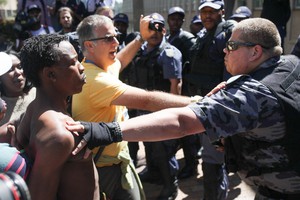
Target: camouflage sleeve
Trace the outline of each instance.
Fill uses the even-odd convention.
[[[199,102],[189,106],[198,117],[203,124],[206,130],[206,133],[212,141],[218,140],[221,137],[226,137],[238,133],[246,132],[262,126],[268,126],[273,123],[274,124],[279,117],[274,111],[277,111],[279,107],[277,100],[270,91],[270,90],[259,82],[247,76],[237,76],[228,80],[226,88],[209,97],[205,97]]]

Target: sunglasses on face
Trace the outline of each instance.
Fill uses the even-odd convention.
[[[118,40],[119,35],[115,34],[117,35],[108,35],[104,37],[102,37],[90,39],[87,41],[94,41],[103,40],[108,43],[111,43],[117,40]]]
[[[256,44],[249,42],[241,42],[233,41],[230,41],[226,42],[226,47],[227,51],[233,51],[237,50],[240,46],[251,47],[252,47],[258,44]]]

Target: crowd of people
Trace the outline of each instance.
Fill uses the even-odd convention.
[[[253,18],[251,10],[245,6],[238,7],[233,14],[225,21],[224,0],[200,0],[198,12],[190,23],[190,30],[183,30],[182,26],[185,21],[185,10],[177,6],[169,8],[166,20],[160,13],[154,12],[146,16],[141,15],[139,31],[128,33],[129,19],[125,13],[114,14],[113,9],[103,1],[88,0],[87,5],[74,0],[49,1],[39,0],[19,0],[14,29],[17,35],[16,44],[0,51],[0,126],[0,172],[13,171],[26,181],[32,200],[77,199],[97,200],[101,199],[140,200],[147,199],[142,185],[146,182],[163,185],[157,200],[175,200],[178,194],[179,180],[198,175],[198,159],[202,158],[204,200],[227,200],[229,187],[228,172],[238,173],[241,179],[258,189],[254,199],[300,199],[300,160],[296,154],[299,150],[300,88],[299,39],[290,55],[284,55],[283,43],[286,30],[267,17],[269,13],[263,9],[262,18]],[[137,154],[141,140],[145,146],[146,168],[138,174],[136,170],[138,159]],[[180,166],[175,154],[182,147],[184,155],[184,166]],[[286,5],[284,1],[277,0],[278,4]],[[264,6],[271,2],[265,1]]]

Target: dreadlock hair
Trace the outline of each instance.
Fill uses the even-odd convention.
[[[23,67],[24,74],[29,81],[36,87],[39,87],[41,83],[39,77],[39,72],[43,70],[46,67],[50,67],[57,63],[60,59],[60,55],[58,46],[60,42],[64,41],[68,41],[67,37],[63,35],[53,34],[48,34],[44,35],[40,35],[32,37],[26,40],[20,52],[21,64],[22,69]]]

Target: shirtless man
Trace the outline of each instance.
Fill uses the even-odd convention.
[[[99,200],[98,174],[90,156],[86,161],[82,155],[71,156],[71,153],[80,137],[75,136],[65,128],[65,122],[72,119],[67,112],[67,98],[72,95],[81,91],[85,81],[84,67],[80,63],[77,58],[77,53],[65,36],[49,34],[30,38],[25,44],[21,51],[21,62],[26,77],[33,83],[36,88],[36,98],[28,107],[26,113],[21,121],[16,134],[17,140],[21,148],[25,150],[32,163],[32,168],[29,176],[28,185],[33,200],[55,200],[59,199],[66,200]]]

